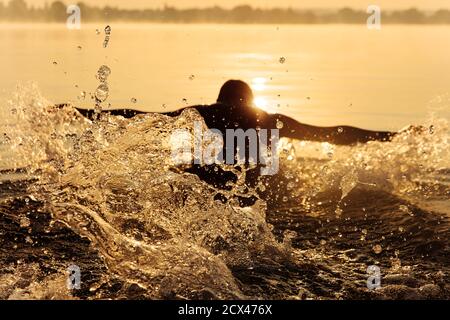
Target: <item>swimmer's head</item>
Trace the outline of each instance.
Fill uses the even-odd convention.
[[[228,105],[243,108],[249,107],[253,106],[253,102],[254,98],[252,90],[248,84],[240,80],[229,80],[221,88],[217,102]]]

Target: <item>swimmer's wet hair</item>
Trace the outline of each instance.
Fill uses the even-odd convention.
[[[220,103],[232,106],[241,107],[246,108],[244,107],[249,107],[253,106],[253,102],[254,98],[253,93],[249,85],[243,81],[239,80],[229,80],[221,88],[217,102]]]

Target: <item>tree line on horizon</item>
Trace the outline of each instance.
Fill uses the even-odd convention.
[[[107,6],[102,8],[91,6],[79,1],[78,5],[81,10],[81,18],[83,22],[113,21],[136,22],[181,23],[247,23],[306,24],[346,23],[353,24],[366,23],[369,14],[365,11],[346,8],[330,11],[322,10],[318,11],[287,8],[260,9],[245,5],[238,6],[231,9],[226,9],[216,6],[208,8],[179,9],[168,6],[156,9],[122,9]],[[0,21],[57,22],[65,22],[68,17],[65,4],[59,0],[41,7],[28,6],[24,0],[11,0],[6,5],[0,2]],[[432,12],[424,12],[414,8],[405,10],[387,11],[382,11],[382,23],[417,24],[450,24],[450,10],[443,9]]]

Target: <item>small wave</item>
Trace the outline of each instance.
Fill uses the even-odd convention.
[[[47,228],[58,226],[74,235],[75,243],[88,239],[88,245],[95,253],[82,246],[80,250],[99,257],[89,270],[100,264],[100,275],[81,296],[95,298],[141,295],[146,298],[214,298],[229,299],[250,297],[297,298],[305,295],[311,298],[328,298],[395,297],[402,294],[419,297],[421,290],[440,298],[449,293],[439,285],[439,281],[426,282],[425,274],[433,271],[438,279],[437,266],[448,273],[450,265],[442,253],[448,251],[448,222],[438,206],[421,210],[419,204],[440,201],[448,208],[449,137],[447,119],[433,120],[433,130],[419,132],[405,131],[388,144],[376,142],[350,147],[303,141],[281,140],[280,152],[282,172],[277,176],[263,178],[251,193],[260,198],[251,208],[241,208],[232,202],[225,203],[215,200],[220,191],[179,168],[171,161],[170,134],[177,129],[193,130],[193,122],[203,120],[195,110],[187,110],[174,119],[154,113],[127,119],[107,115],[93,122],[85,119],[72,107],[57,108],[43,98],[33,85],[17,93],[4,112],[0,132],[3,136],[1,162],[3,183],[2,190],[11,187],[11,175],[20,173],[30,179],[23,190],[13,188],[2,201],[2,210],[13,220],[33,203],[33,215],[49,215]],[[370,264],[389,265],[388,288],[371,294],[364,285],[364,272]],[[406,253],[421,253],[421,246],[443,251],[430,263],[419,257],[423,269],[410,270],[416,262],[406,257]],[[41,280],[31,292],[46,292],[55,286],[60,288],[46,296],[64,296],[60,277]],[[0,291],[2,297],[16,298],[24,293],[17,289],[18,278],[3,274],[6,285]],[[237,183],[227,192],[230,199],[242,190]],[[406,265],[395,269],[390,262],[400,258]],[[37,243],[46,233],[34,236],[32,227],[30,240]],[[9,268],[23,268],[5,260],[0,261]],[[66,241],[60,250],[71,252],[70,243]],[[65,272],[61,262],[55,273]],[[120,293],[111,289],[120,282]],[[42,268],[28,262],[28,269]],[[10,230],[4,221],[2,233]],[[399,227],[411,233],[404,236]],[[437,238],[426,237],[432,231]],[[399,282],[404,287],[395,289]]]

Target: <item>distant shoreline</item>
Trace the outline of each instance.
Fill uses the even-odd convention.
[[[168,6],[158,9],[146,9],[138,10],[109,7],[100,8],[80,3],[78,5],[82,23],[106,22],[153,23],[188,24],[280,24],[323,25],[336,24],[366,24],[371,14],[363,10],[348,8],[333,10],[295,9],[290,8],[260,9],[245,5],[240,6],[230,9],[225,9],[217,6],[206,8],[178,9]],[[12,0],[9,5],[0,4],[0,22],[65,22],[68,18],[67,7],[61,2],[57,1],[43,7],[30,7],[22,0]],[[450,24],[450,9],[445,9],[430,11],[424,11],[413,8],[402,10],[385,10],[381,9],[381,24],[390,24],[445,25]]]
[[[113,21],[109,20],[102,21],[101,19],[97,21],[88,21],[83,24],[86,25],[95,25],[108,23],[112,24],[113,23],[123,25],[180,25],[193,26],[197,25],[212,26],[216,25],[219,26],[359,26],[366,27],[366,23],[339,23],[335,22],[323,23],[283,23],[261,22],[250,23],[230,22],[176,22],[142,21],[116,20]],[[17,21],[12,21],[0,20],[0,26],[27,26],[25,25],[34,26],[42,25],[49,26],[57,26],[59,25],[66,29],[65,23],[52,21],[33,21],[27,20]],[[393,22],[391,23],[385,23],[382,25],[391,26],[408,26],[415,27],[413,26],[432,27],[446,27],[450,26],[450,22],[448,23],[405,23]]]

